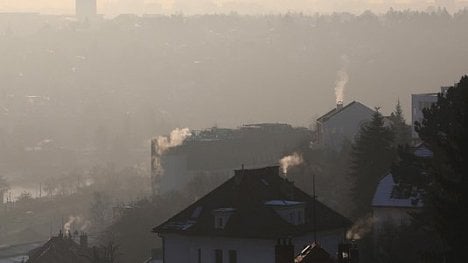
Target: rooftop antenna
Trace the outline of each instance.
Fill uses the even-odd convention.
[[[312,172],[313,186],[313,218],[314,238],[314,242],[316,245],[317,241],[317,232],[316,215],[316,198],[315,181],[315,174],[316,173]]]

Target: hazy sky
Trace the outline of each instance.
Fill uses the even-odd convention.
[[[342,11],[359,12],[369,9],[378,12],[387,10],[391,7],[398,9],[415,9],[424,10],[431,6],[445,6],[452,11],[467,5],[468,0],[374,0],[98,0],[98,8],[100,13],[110,15],[121,13],[167,13],[180,12],[187,13],[224,12],[235,11],[243,13],[274,13],[292,11],[301,11],[306,13]],[[66,13],[70,14],[74,12],[74,0],[0,0],[0,12],[36,12],[61,14]]]

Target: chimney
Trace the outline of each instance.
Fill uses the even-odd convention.
[[[82,234],[81,232],[80,239],[80,244],[81,248],[88,248],[88,238],[87,234],[83,232]]]
[[[337,104],[337,108],[336,108],[338,111],[342,109],[343,107],[343,101],[338,101]]]
[[[338,251],[338,263],[359,263],[359,251],[356,244],[342,243],[343,244],[339,244]]]
[[[275,247],[275,263],[293,263],[294,261],[294,244],[293,246],[290,238],[281,238],[277,240],[277,244]]]

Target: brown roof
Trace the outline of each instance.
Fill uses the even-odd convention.
[[[298,188],[291,182],[279,176],[279,167],[275,166],[260,169],[244,170],[235,170],[235,176],[208,194],[162,224],[154,228],[154,232],[162,234],[167,233],[176,233],[186,235],[236,237],[245,238],[264,238],[271,239],[286,236],[299,236],[314,230],[313,217],[313,198]],[[304,203],[306,223],[301,225],[293,225],[283,219],[275,212],[271,206],[266,206],[265,202],[273,200],[286,200]],[[351,222],[341,215],[316,200],[317,221],[316,225],[318,231],[340,229],[350,226]],[[213,211],[220,208],[235,208],[224,229],[215,229]]]
[[[61,235],[57,236],[58,237],[53,237],[42,246],[34,250],[29,253],[29,259],[26,263],[91,263],[93,254],[92,249],[82,247],[69,237]]]

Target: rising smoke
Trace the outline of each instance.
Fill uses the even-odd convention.
[[[72,233],[73,230],[77,230],[84,231],[88,230],[91,225],[91,222],[88,220],[84,220],[82,216],[69,216],[69,218],[68,220],[63,226],[64,233]]]
[[[335,84],[335,89],[336,103],[339,104],[344,102],[344,98],[346,85],[348,83],[349,79],[348,71],[347,69],[349,61],[348,57],[346,55],[342,55],[341,58],[341,64],[342,64],[341,68],[337,73],[337,78]]]
[[[366,217],[361,218],[355,222],[355,224],[348,230],[346,234],[346,238],[349,240],[358,240],[362,239],[365,235],[372,231],[373,226],[375,222],[375,218],[371,215],[367,215]]]
[[[284,174],[287,174],[289,167],[295,166],[299,165],[303,163],[303,159],[301,154],[300,156],[297,152],[293,154],[285,157],[280,160],[279,163]]]
[[[159,155],[161,155],[166,151],[171,148],[176,147],[180,145],[188,138],[192,135],[191,131],[187,128],[183,128],[183,129],[176,128],[175,130],[171,131],[170,135],[168,137],[164,136],[159,136],[156,140],[157,151]]]

